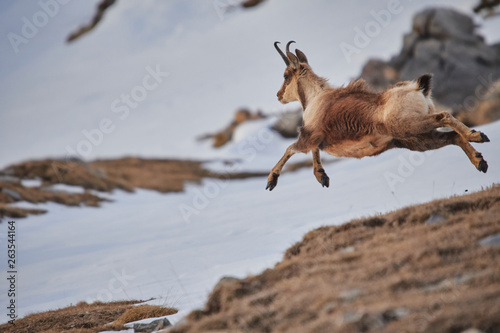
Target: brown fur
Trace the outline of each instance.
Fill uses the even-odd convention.
[[[303,125],[297,141],[288,148],[285,154],[269,175],[267,188],[271,190],[275,187],[282,169],[289,158],[298,152],[306,153],[312,150],[315,176],[323,186],[328,186],[329,182],[325,173],[317,173],[320,168],[319,149],[338,157],[352,157],[359,158],[376,155],[396,147],[420,151],[435,149],[452,144],[460,146],[477,169],[483,172],[487,171],[487,162],[468,142],[489,142],[487,136],[480,132],[473,131],[448,113],[436,113],[430,96],[432,74],[424,74],[415,81],[405,81],[397,83],[382,93],[374,93],[363,80],[356,80],[349,83],[346,87],[334,88],[328,86],[326,80],[316,75],[310,67],[304,54],[296,49],[296,56],[288,50],[290,43],[287,43],[287,67],[284,74],[284,82],[277,95],[279,100],[284,104],[298,100],[304,108]],[[440,127],[448,127],[454,130],[451,134],[438,135],[436,129]]]

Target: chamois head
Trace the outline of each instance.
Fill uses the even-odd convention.
[[[305,75],[306,71],[310,69],[307,58],[304,53],[297,49],[294,54],[289,50],[290,44],[295,43],[294,41],[289,41],[286,46],[286,56],[278,46],[279,42],[275,42],[274,45],[276,49],[283,59],[287,66],[284,73],[284,81],[281,88],[277,94],[279,101],[284,104],[295,101],[300,100],[298,85],[299,77]]]
[[[294,41],[289,41],[286,46],[286,56],[278,46],[279,42],[275,42],[274,45],[276,49],[281,56],[287,66],[284,73],[284,81],[281,88],[277,94],[279,101],[284,104],[295,101],[300,101],[304,109],[305,109],[308,102],[317,95],[317,93],[329,87],[326,80],[317,76],[312,70],[308,63],[306,55],[301,51],[296,49],[294,54],[289,50],[290,44],[295,43]]]

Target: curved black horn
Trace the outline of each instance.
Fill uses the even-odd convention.
[[[279,47],[279,46],[277,45],[281,43],[277,41],[274,44],[274,45],[276,49],[283,59],[286,65],[289,66],[290,64],[290,62],[288,58],[287,57]]]
[[[288,59],[290,60],[292,67],[298,67],[299,61],[296,55],[289,51],[290,44],[295,43],[295,41],[289,41],[286,46],[286,54]]]

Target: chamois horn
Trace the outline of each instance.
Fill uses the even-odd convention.
[[[299,61],[296,55],[289,51],[290,44],[295,43],[295,41],[289,41],[286,46],[286,53],[287,57],[291,63],[292,65],[292,67],[297,67],[299,63]]]
[[[275,47],[278,52],[281,56],[287,66],[291,65],[290,64],[290,61],[280,48],[279,48],[278,44],[280,44],[280,42],[276,41],[274,44]],[[288,49],[288,44],[287,47]]]

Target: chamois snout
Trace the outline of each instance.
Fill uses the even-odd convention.
[[[283,103],[283,91],[281,90],[279,90],[277,94],[277,97],[280,102]]]

